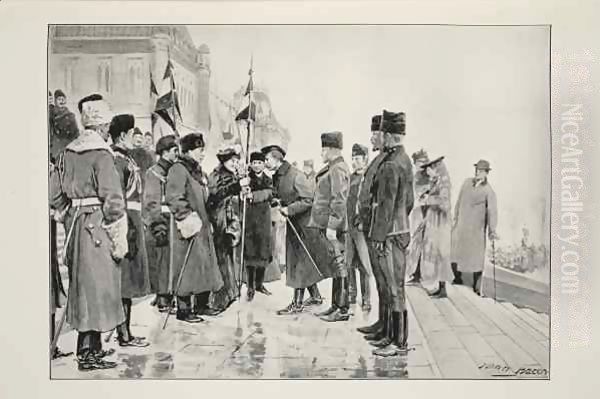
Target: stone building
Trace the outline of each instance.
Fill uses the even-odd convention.
[[[134,113],[139,128],[144,132],[151,131],[151,113],[155,107],[156,97],[150,94],[150,73],[160,95],[169,91],[169,82],[163,78],[169,56],[174,67],[174,74],[182,116],[176,126],[182,136],[191,131],[208,132],[210,127],[209,92],[210,72],[210,52],[207,45],[195,46],[185,26],[127,25],[59,25],[50,27],[48,81],[50,90],[62,89],[67,95],[69,108],[76,112],[78,100],[91,93],[98,92],[107,98],[116,113]],[[154,128],[155,141],[160,136],[173,132],[161,119]]]

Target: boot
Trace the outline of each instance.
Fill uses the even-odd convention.
[[[338,307],[337,300],[337,294],[339,290],[339,279],[335,276],[332,280],[331,303],[330,307],[324,311],[314,314],[318,317],[327,316],[331,314],[336,311]]]
[[[411,279],[408,280],[405,285],[416,285],[420,284],[421,280],[420,265],[421,261],[420,257],[418,263],[418,264],[414,273],[411,278]]]
[[[451,266],[454,275],[454,279],[452,283],[452,284],[461,285],[463,284],[462,277],[462,272],[459,271],[457,263],[453,262],[452,261]]]
[[[247,301],[250,302],[254,299],[255,291],[255,272],[256,270],[254,266],[248,266],[246,267],[247,273]]]
[[[177,311],[176,316],[177,320],[184,322],[193,324],[203,322],[204,319],[192,311],[191,296],[177,296]]]
[[[349,290],[349,298],[350,304],[356,304],[357,292],[357,286],[356,269],[354,268],[349,268],[348,272]]]
[[[478,283],[482,274],[482,272],[474,272],[473,275],[473,287],[472,285],[473,290],[477,295],[481,295],[480,285]]]
[[[101,358],[95,356],[91,353],[77,359],[78,365],[78,370],[84,372],[88,371],[101,370],[111,369],[117,367],[117,362],[106,361]]]
[[[405,309],[402,313],[402,318],[401,327],[402,325],[401,336],[398,345],[399,352],[404,353],[408,352],[408,344],[407,346],[408,338],[408,313]]]
[[[447,296],[446,288],[445,286],[445,282],[440,281],[437,290],[428,293],[429,297],[442,298],[446,298]]]
[[[325,321],[330,322],[345,321],[349,320],[350,315],[349,310],[348,285],[348,279],[345,277],[338,277],[338,288],[337,292],[336,301],[337,309],[330,313],[326,315],[321,316],[320,318]]]
[[[385,310],[384,309],[384,305],[380,302],[378,311],[379,315],[378,319],[374,324],[367,326],[357,328],[357,331],[364,334],[369,334],[376,333],[382,329],[383,327],[383,323]]]
[[[276,314],[279,315],[291,315],[302,312],[303,308],[302,303],[304,292],[304,288],[298,288],[294,290],[294,296],[291,303],[287,307],[277,311]]]
[[[129,302],[128,298],[122,298],[122,304],[123,308],[125,317],[125,321],[116,327],[117,335],[117,340],[120,346],[126,346],[127,342],[132,341],[132,336],[130,335],[130,331],[128,327],[128,320],[130,320],[130,309]]]
[[[371,345],[377,347],[382,348],[388,346],[392,341],[392,312],[389,308],[386,313],[384,327],[382,331],[382,338],[376,341],[369,342]]]
[[[192,311],[193,314],[197,316],[215,316],[221,313],[219,310],[209,307],[208,303],[209,301],[210,291],[206,291],[199,294],[195,295],[195,305]]]
[[[402,312],[392,312],[391,325],[390,344],[384,347],[379,348],[372,351],[374,355],[383,357],[396,356],[400,354],[400,347],[402,343],[401,331],[403,331],[402,325]]]
[[[360,274],[360,279],[361,293],[362,303],[361,307],[363,311],[368,312],[371,310],[370,295],[370,283],[368,275],[362,272]]]
[[[306,307],[317,305],[317,306],[322,304],[323,303],[323,299],[319,291],[317,284],[315,283],[307,288],[310,295],[310,296],[305,302],[304,300],[303,306]]]
[[[256,291],[268,296],[273,294],[264,286],[264,279],[266,268],[261,267],[257,267],[255,270],[255,284],[254,286]]]

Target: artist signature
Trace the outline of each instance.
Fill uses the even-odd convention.
[[[543,378],[548,377],[548,369],[544,368],[520,368],[516,370],[508,366],[490,363],[484,363],[479,365],[479,370],[488,370],[492,372],[492,376],[503,377],[508,377],[515,376],[529,378]]]

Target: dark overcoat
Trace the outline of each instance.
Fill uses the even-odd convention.
[[[174,267],[173,272],[174,282],[178,279],[181,272],[185,256],[192,238],[194,241],[178,293],[182,296],[210,291],[217,291],[224,285],[217,262],[217,257],[212,236],[210,220],[206,208],[208,196],[208,182],[207,177],[197,162],[188,156],[182,156],[169,170],[167,179],[166,194],[166,201],[176,221],[182,221],[195,211],[202,222],[200,232],[190,239],[185,239],[177,228],[174,235],[173,250]]]
[[[128,218],[128,237],[129,253],[121,260],[122,280],[121,289],[123,298],[136,298],[145,296],[151,293],[149,266],[145,238],[144,225],[141,212],[142,188],[140,169],[131,156],[129,151],[119,147],[113,146],[115,157],[115,165],[120,178],[121,185],[125,199]]]
[[[68,237],[72,225],[72,233],[67,244],[65,264],[69,267],[69,291],[67,307],[66,322],[77,331],[109,331],[126,320],[121,300],[121,269],[111,255],[111,238],[104,226],[114,224],[125,216],[125,204],[118,174],[115,167],[113,154],[107,143],[94,131],[85,130],[78,138],[69,144],[57,164],[57,173],[52,175],[50,185],[50,204],[52,209],[62,213],[69,207],[64,218],[65,230]],[[100,205],[77,207],[70,206],[72,199],[96,198]]]
[[[331,264],[333,260],[326,238],[316,229],[307,227],[310,219],[310,212],[312,204],[314,186],[309,182],[304,174],[285,160],[275,173],[273,179],[275,197],[281,201],[282,206],[287,207],[290,221],[309,251],[321,274],[317,271],[288,222],[286,234],[286,284],[293,288],[305,288],[322,280],[332,276]]]
[[[272,228],[271,217],[272,183],[272,179],[264,173],[257,175],[254,171],[250,171],[249,175],[250,181],[250,187],[252,191],[252,199],[247,206],[246,217],[244,256],[246,264],[250,266],[261,267],[266,267],[272,260],[272,243],[271,232]]]
[[[63,151],[69,143],[79,136],[79,130],[75,114],[65,107],[52,106],[49,110],[49,130],[50,136],[49,140],[50,150],[50,156],[51,160],[57,158],[59,154]]]
[[[146,171],[143,198],[143,216],[145,227],[146,245],[148,256],[151,290],[159,294],[168,294],[172,288],[173,281],[171,264],[171,247],[174,235],[172,215],[166,203],[166,186],[168,171],[173,164],[165,159],[161,159]]]

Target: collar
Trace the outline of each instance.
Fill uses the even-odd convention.
[[[130,150],[127,149],[119,146],[117,145],[112,145],[111,147],[113,151],[115,154],[119,153],[125,156],[130,157],[131,157],[131,155]]]
[[[95,131],[87,129],[80,134],[77,138],[67,145],[66,149],[78,153],[80,153],[91,150],[104,150],[108,151],[112,154],[114,153],[108,143]]]
[[[182,155],[178,160],[177,162],[182,164],[187,169],[191,172],[197,170],[201,169],[201,168],[198,162],[187,155]]]
[[[290,170],[292,166],[291,165],[288,161],[284,160],[280,166],[275,173],[275,175],[279,176],[283,176],[284,175]]]
[[[385,149],[384,148],[384,152],[388,153],[392,153],[399,152],[404,150],[404,148],[403,144],[399,144]]]
[[[169,169],[173,164],[172,162],[166,159],[162,158],[161,158],[157,161],[156,165],[164,170],[165,172],[169,170]]]
[[[343,156],[339,155],[341,156],[336,157],[336,158],[329,162],[327,166],[330,167],[336,164],[344,161]]]
[[[478,185],[482,186],[487,184],[487,178],[483,179],[479,184],[477,184],[478,180],[476,178],[472,178],[472,183],[473,187],[476,187]]]

